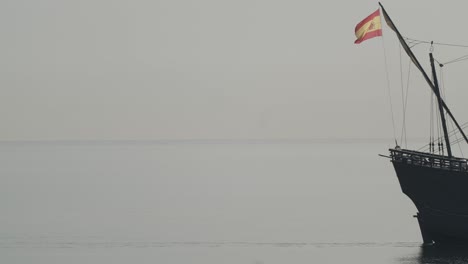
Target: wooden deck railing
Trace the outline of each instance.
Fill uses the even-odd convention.
[[[452,158],[445,156],[428,153],[414,151],[401,149],[390,149],[391,156],[390,156],[393,162],[398,162],[420,166],[443,169],[447,170],[467,172],[468,170],[467,160],[465,159],[452,157]]]

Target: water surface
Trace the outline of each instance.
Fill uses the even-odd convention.
[[[0,143],[0,261],[7,263],[127,263],[137,261],[141,263],[384,263],[463,263],[467,258],[463,249],[452,248],[444,249],[422,248],[417,221],[411,216],[417,211],[410,201],[402,194],[390,163],[376,154],[386,152],[388,145],[384,142],[342,141],[268,142],[167,142],[42,142]]]

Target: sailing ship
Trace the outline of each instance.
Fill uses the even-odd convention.
[[[447,118],[451,119],[467,144],[467,137],[442,97],[437,77],[432,49],[429,55],[432,79],[427,74],[397,28],[381,3],[379,3],[386,23],[396,34],[402,47],[413,63],[419,70],[436,98],[440,121],[442,126],[444,147],[441,142],[438,146],[446,150],[436,154],[433,140],[429,145],[429,151],[425,152],[401,148],[399,146],[389,149],[390,155],[388,157],[393,165],[402,190],[414,203],[418,211],[415,216],[418,221],[424,244],[468,244],[468,168],[467,159],[456,157],[452,154],[450,137],[447,127]]]

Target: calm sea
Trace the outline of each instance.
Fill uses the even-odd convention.
[[[463,248],[422,248],[418,224],[412,216],[417,212],[410,200],[402,194],[390,162],[376,154],[386,154],[389,145],[385,142],[344,141],[270,142],[229,142],[215,141],[209,142],[170,141],[166,142],[26,142],[0,143],[0,263],[97,263],[104,264],[135,263],[194,263],[198,264],[239,263],[259,264],[282,263],[467,263],[468,251]]]

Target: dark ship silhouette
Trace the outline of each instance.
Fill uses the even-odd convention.
[[[468,244],[468,167],[466,159],[454,157],[451,150],[451,144],[447,127],[446,116],[451,119],[467,143],[468,139],[465,134],[441,96],[437,78],[432,50],[429,55],[432,73],[432,80],[426,73],[382,5],[379,3],[388,26],[395,32],[402,46],[414,64],[421,72],[424,78],[436,97],[443,131],[446,154],[435,153],[433,140],[429,145],[430,151],[424,152],[400,148],[398,145],[390,150],[390,158],[396,172],[402,190],[413,202],[417,208],[418,212],[415,216],[418,220],[424,243],[429,244]],[[439,147],[445,148],[440,143]]]

